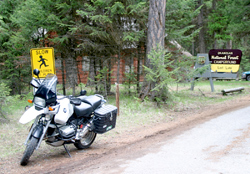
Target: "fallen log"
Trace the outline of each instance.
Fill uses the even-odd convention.
[[[227,93],[239,92],[243,92],[241,91],[244,90],[244,87],[237,87],[239,88],[225,89],[224,89],[221,91],[223,95],[227,95]]]

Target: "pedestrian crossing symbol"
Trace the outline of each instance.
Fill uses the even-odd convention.
[[[32,76],[35,77],[37,77],[33,74],[33,70],[35,69],[38,69],[40,72],[39,76],[40,78],[44,78],[48,75],[46,74],[55,74],[55,66],[54,49],[51,47],[48,47],[44,48],[34,48],[30,50],[31,57],[32,71]]]

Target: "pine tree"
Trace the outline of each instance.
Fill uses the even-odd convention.
[[[18,5],[23,1],[15,0],[13,1],[8,0],[4,1],[0,1],[0,79],[5,82],[9,86],[11,90],[11,94],[21,94],[22,87],[27,80],[26,78],[29,73],[29,63],[28,65],[29,59],[24,55],[28,55],[27,54],[25,47],[21,41],[17,42],[17,38],[20,38],[19,31],[19,27],[15,25],[12,21],[11,17],[17,9]]]
[[[145,17],[145,2],[140,0],[112,1],[98,0],[96,1],[84,1],[85,5],[83,10],[79,10],[78,13],[82,18],[82,23],[78,25],[78,30],[84,38],[82,42],[79,46],[85,53],[95,59],[94,62],[101,62],[96,58],[101,57],[103,62],[101,63],[110,62],[110,59],[114,59],[113,55],[117,55],[117,82],[119,82],[119,76],[120,78],[119,70],[120,62],[121,58],[127,58],[120,54],[125,52],[126,48],[132,48],[138,45],[139,41],[144,37],[144,30],[139,27],[144,22],[142,22]],[[111,64],[108,63],[110,68]]]
[[[26,49],[32,46],[38,47],[51,46],[55,47],[55,51],[61,53],[60,57],[62,61],[62,65],[66,65],[65,69],[66,71],[67,83],[71,86],[73,90],[73,94],[75,94],[75,87],[77,84],[77,66],[76,59],[79,52],[77,52],[77,42],[79,42],[77,34],[74,33],[74,28],[79,17],[75,12],[83,5],[81,1],[70,1],[58,0],[54,1],[50,0],[27,0],[20,4],[15,12],[12,17],[12,22],[16,24],[20,29],[17,33],[20,37],[15,37],[15,42],[18,43],[19,41],[26,45]],[[51,38],[52,32],[57,33]]]
[[[165,46],[165,40],[164,42],[165,36],[165,19],[166,1],[162,1],[150,0],[149,14],[148,17],[148,23],[147,44],[147,56],[148,56],[149,56],[150,52],[158,47],[162,50]],[[159,82],[157,81],[149,81],[145,78],[140,95],[141,100],[143,101],[146,97],[150,97],[151,100],[155,100],[155,99],[160,97],[163,99],[167,96],[159,96],[159,93],[157,93],[153,90]],[[155,65],[157,67],[158,65],[153,64],[149,58],[147,57],[146,60],[145,65],[150,69],[155,69]],[[160,55],[162,56],[158,57],[159,61],[159,65],[164,63],[163,59],[164,55]]]
[[[250,17],[249,8],[250,0],[232,0],[218,1],[212,0],[216,5],[216,9],[211,12],[208,17],[208,31],[211,37],[217,44],[216,48],[228,48],[241,49],[243,52],[242,62],[241,65],[241,70],[248,71],[250,67],[249,60],[249,56],[250,51],[249,46],[249,34],[250,28],[249,26],[250,22],[249,15]]]
[[[158,106],[162,103],[166,103],[167,101],[171,102],[172,97],[171,93],[169,89],[169,86],[176,82],[176,75],[178,74],[179,68],[180,67],[176,68],[174,66],[174,61],[176,61],[171,58],[171,53],[167,53],[162,47],[157,47],[152,49],[147,58],[149,59],[151,64],[151,68],[144,66],[146,74],[145,77],[146,82],[150,83],[151,85],[153,84],[154,86],[150,86],[153,88],[149,91],[149,95],[145,96],[151,98],[151,100],[156,101]]]

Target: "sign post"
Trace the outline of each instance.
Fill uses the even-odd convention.
[[[49,73],[53,74],[57,73],[55,71],[55,66],[54,49],[51,47],[47,47],[45,48],[32,48],[30,51],[31,56],[32,72],[32,76],[35,77],[34,73],[33,75],[33,70],[36,69],[38,69],[40,72],[39,77],[41,78],[45,78]]]
[[[208,58],[208,54],[197,54],[197,60],[195,65],[195,69],[201,68],[206,65],[209,65],[210,63]],[[211,91],[214,92],[214,87],[212,77],[210,66],[208,70],[207,70],[202,74],[198,74],[194,77],[204,77],[209,78],[210,83]],[[193,92],[194,88],[194,79],[191,84],[191,89]]]

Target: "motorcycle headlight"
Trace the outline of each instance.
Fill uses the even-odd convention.
[[[39,97],[35,97],[34,100],[34,104],[39,107],[44,108],[46,106],[46,102],[45,99]]]

